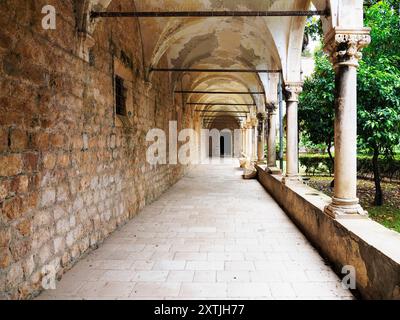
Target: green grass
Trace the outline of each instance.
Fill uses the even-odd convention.
[[[374,220],[388,228],[392,229],[400,233],[400,209],[389,206],[384,206],[380,207],[373,207],[367,208],[370,217]]]

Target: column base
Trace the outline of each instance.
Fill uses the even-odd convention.
[[[301,177],[298,175],[285,175],[282,179],[282,183],[285,184],[287,184],[289,182],[299,182],[301,181]]]
[[[241,168],[245,168],[249,166],[250,166],[251,162],[248,158],[241,158],[239,159],[240,167]]]
[[[347,199],[341,199],[333,198],[333,202],[330,205],[326,206],[324,212],[329,216],[334,219],[362,219],[368,218],[368,212],[363,209],[359,203],[358,199],[354,200],[354,199],[349,200]]]
[[[274,175],[281,175],[282,173],[281,169],[275,166],[267,166],[266,171],[271,174]]]
[[[277,167],[277,161],[271,161],[267,162],[268,167],[274,168]]]

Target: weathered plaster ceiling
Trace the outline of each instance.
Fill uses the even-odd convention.
[[[235,17],[233,18],[152,18],[140,19],[146,67],[195,68],[282,69],[284,81],[300,81],[300,63],[305,17],[265,17],[249,18]],[[171,73],[171,79],[178,89],[182,83],[184,90],[219,91],[261,91],[265,89],[266,97],[246,95],[226,95],[192,94],[186,97],[189,102],[217,103],[221,102],[238,103],[256,103],[258,111],[263,111],[266,103],[276,101],[276,87],[278,79],[273,75],[242,73],[238,74],[226,73]],[[238,11],[280,10],[285,11],[310,9],[312,1],[318,10],[324,10],[331,2],[336,4],[337,0],[175,0],[134,0],[136,11],[211,11],[215,10]],[[91,4],[109,11],[117,10],[111,0],[92,0]],[[217,107],[218,110],[249,110],[248,107]],[[360,0],[348,0],[352,2]]]

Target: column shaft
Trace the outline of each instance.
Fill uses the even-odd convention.
[[[247,150],[246,154],[249,159],[251,159],[252,153],[252,128],[249,126],[247,129]]]
[[[260,113],[257,115],[258,121],[258,128],[257,147],[257,157],[259,162],[260,162],[264,161],[265,157],[265,126],[266,114],[264,113]]]
[[[287,101],[287,139],[286,162],[286,177],[298,177],[298,105],[297,101]]]
[[[276,160],[277,162],[276,155],[276,111],[274,110],[270,110],[269,112],[268,123],[269,121],[268,130],[268,167],[276,167]]]
[[[239,156],[242,157],[242,154],[245,153],[245,141],[246,143],[245,134],[245,130],[246,130],[243,126],[241,129],[241,151]]]
[[[335,128],[335,180],[334,197],[338,199],[346,199],[351,202],[358,203],[357,196],[357,105],[357,88],[357,70],[355,66],[337,67],[336,83],[338,94],[335,107],[335,120],[334,124]]]
[[[247,157],[248,153],[248,129],[246,126],[244,129],[244,147],[243,152]]]
[[[298,101],[299,95],[302,91],[302,83],[298,82],[294,83],[286,83],[286,99],[287,113],[286,115],[287,121],[286,154],[286,177],[291,180],[297,180],[299,175],[298,168]]]
[[[252,132],[252,157],[251,157],[253,161],[257,161],[257,138],[258,134],[257,131],[258,131],[256,126],[253,125]]]

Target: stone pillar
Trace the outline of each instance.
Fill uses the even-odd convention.
[[[242,154],[245,153],[245,146],[246,142],[245,129],[246,131],[244,124],[242,124],[241,129],[241,151],[239,156],[242,157]]]
[[[287,115],[286,113],[287,122],[286,127],[287,125],[286,167],[286,180],[297,180],[299,175],[298,168],[298,103],[299,95],[302,91],[302,83],[297,82],[295,83],[286,83],[286,99]]]
[[[257,114],[258,124],[257,147],[257,157],[259,162],[263,162],[265,159],[265,122],[267,118],[267,117],[266,113],[259,113]]]
[[[248,142],[247,155],[250,160],[252,160],[253,148],[253,128],[250,122],[248,125],[247,131],[248,135]]]
[[[251,160],[255,162],[257,161],[257,139],[258,135],[257,131],[258,122],[257,118],[254,118],[252,122],[252,137],[251,142],[252,140],[252,147]]]
[[[249,158],[250,156],[250,150],[249,137],[250,133],[249,128],[248,121],[245,122],[244,131],[244,151],[243,151],[246,157]]]
[[[357,73],[358,63],[362,56],[361,51],[363,47],[369,44],[370,40],[369,29],[367,28],[359,30],[347,30],[335,28],[326,36],[326,50],[330,54],[335,70],[336,77],[335,108],[335,120],[334,124],[335,130],[335,165],[334,172],[335,180],[334,195],[331,203],[324,211],[333,218],[344,217],[355,217],[366,216],[365,211],[361,208],[357,194]]]
[[[244,153],[246,156],[247,158],[248,156],[249,147],[248,142],[248,135],[249,133],[248,128],[246,123],[245,132],[245,137],[244,141],[245,139],[244,144],[245,144]]]
[[[268,167],[272,168],[276,167],[276,133],[277,111],[276,113],[277,108],[275,104],[271,104],[267,107],[268,109]]]

